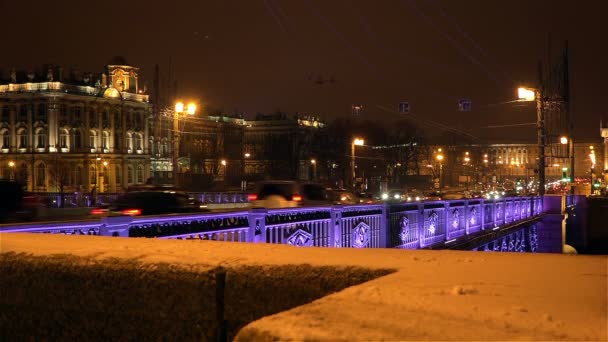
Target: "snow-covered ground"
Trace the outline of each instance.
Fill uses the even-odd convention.
[[[0,234],[0,251],[25,253],[40,256],[67,254],[99,259],[120,258],[155,264],[222,266],[228,268],[247,266],[293,266],[293,273],[299,272],[297,265],[326,266],[355,266],[373,269],[392,269],[396,272],[332,294],[310,303],[252,322],[239,332],[238,340],[276,339],[281,340],[547,340],[579,340],[608,341],[607,325],[608,257],[600,256],[441,251],[420,251],[377,249],[298,248],[282,245],[141,239],[30,234]]]

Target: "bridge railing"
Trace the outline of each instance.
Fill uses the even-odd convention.
[[[154,237],[168,239],[190,239],[287,244],[298,246],[373,248],[398,248],[417,249],[452,240],[487,229],[492,229],[537,215],[542,212],[542,200],[536,198],[508,198],[488,200],[478,199],[408,203],[286,208],[282,209],[254,209],[243,211],[220,213],[180,214],[157,216],[112,216],[97,220],[25,224],[0,227],[0,232],[24,232],[136,237]]]

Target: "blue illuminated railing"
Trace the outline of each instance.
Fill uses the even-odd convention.
[[[478,199],[422,202],[416,203],[375,204],[274,209],[255,209],[222,213],[180,214],[157,216],[112,216],[97,220],[43,223],[0,226],[0,232],[20,232],[74,234],[131,237],[152,237],[168,239],[189,239],[286,244],[297,246],[372,248],[399,248],[416,249],[454,240],[468,235],[514,223],[539,215],[542,211],[542,200],[538,197],[517,197],[492,200]]]

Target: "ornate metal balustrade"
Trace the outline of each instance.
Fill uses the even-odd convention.
[[[398,248],[417,249],[447,242],[486,230],[493,230],[538,215],[542,212],[542,201],[538,198],[527,198],[520,197],[492,200],[477,199],[410,203],[288,208],[282,209],[255,209],[235,212],[134,217],[128,216],[112,216],[97,220],[73,222],[54,222],[0,227],[0,232],[19,232],[79,234],[132,237],[153,237],[169,239],[196,239],[243,242],[255,242],[285,244],[300,246],[368,248]]]

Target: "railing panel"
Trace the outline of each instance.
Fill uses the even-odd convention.
[[[178,215],[151,216],[134,217],[129,226],[129,237],[150,237],[183,238],[194,237],[200,234],[212,240],[213,234],[219,234],[235,231],[244,232],[249,229],[249,212],[241,212],[202,214]],[[214,238],[219,239],[219,235]],[[222,239],[225,235],[221,235]]]
[[[384,211],[384,205],[357,205],[355,206],[346,206],[342,208],[342,219],[340,225],[341,227],[342,247],[369,248],[381,248],[381,234],[385,234],[382,226]]]
[[[266,242],[280,244],[288,244],[296,246],[310,246],[329,247],[329,230],[331,219],[331,208],[327,207],[318,207],[313,208],[301,208],[279,209],[269,210],[265,218],[266,230]]]
[[[484,202],[483,206],[484,210],[483,209],[484,221],[484,229],[486,229],[493,228],[495,220],[494,221],[495,204],[492,200],[488,200],[490,201]]]
[[[421,234],[421,247],[422,247],[445,241],[446,231],[445,207],[443,203],[435,203],[429,205],[425,204],[424,211],[424,230]]]
[[[482,221],[481,220],[482,216],[483,208],[482,204],[478,201],[470,201],[467,208],[468,212],[467,214],[468,234],[476,233],[481,230],[481,225]]]
[[[447,215],[448,215],[446,225],[446,237],[448,240],[456,238],[465,235],[466,231],[466,226],[465,215],[466,217],[465,204],[462,202],[458,202],[454,201],[449,204]]]
[[[391,205],[389,208],[389,214],[388,222],[389,236],[388,247],[415,249],[419,248],[419,232],[421,229],[419,219],[419,206],[415,204],[409,205]]]

